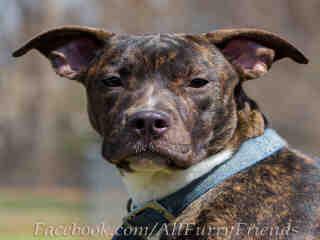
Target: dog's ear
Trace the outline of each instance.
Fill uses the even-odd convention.
[[[207,39],[221,50],[224,55],[233,65],[239,74],[242,80],[256,79],[266,73],[273,63],[274,62],[280,59],[288,57],[298,63],[303,64],[308,63],[308,60],[301,51],[284,39],[272,33],[263,30],[253,29],[227,29],[223,30],[218,30],[214,32],[204,34]]]
[[[74,26],[65,26],[42,33],[33,38],[13,53],[13,57],[19,57],[25,54],[31,49],[35,49],[37,50],[49,59],[54,69],[58,75],[71,79],[75,79],[79,80],[84,72],[87,70],[90,63],[99,51],[99,50],[103,48],[108,38],[114,35],[113,34],[94,28]]]

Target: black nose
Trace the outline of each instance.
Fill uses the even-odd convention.
[[[148,137],[161,137],[168,129],[170,124],[170,120],[168,115],[166,113],[155,111],[143,111],[133,114],[128,120],[128,125],[130,129],[136,133],[141,136]]]

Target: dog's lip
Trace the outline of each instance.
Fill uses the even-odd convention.
[[[144,152],[137,154],[130,155],[127,159],[126,159],[129,165],[134,171],[137,166],[141,171],[141,168],[148,170],[157,169],[162,168],[160,169],[168,168],[168,162],[167,160],[168,158],[164,156],[151,151],[144,151]]]
[[[117,161],[118,162],[127,161],[125,162],[132,163],[130,162],[135,161],[135,158],[147,157],[151,157],[156,156],[164,158],[169,158],[169,157],[162,154],[158,152],[152,151],[148,149],[143,151],[138,152],[134,152],[126,154],[121,156]]]
[[[137,157],[146,156],[151,156],[158,157],[162,158],[166,160],[165,164],[170,167],[175,168],[185,168],[183,163],[187,161],[191,156],[193,151],[192,152],[191,144],[175,144],[173,145],[168,143],[164,145],[163,144],[159,145],[152,145],[153,147],[148,146],[143,149],[136,151],[131,147],[128,149],[118,152],[119,155],[115,157],[112,161],[115,165],[126,163],[130,165],[130,162]],[[178,146],[176,145],[183,146],[183,151],[177,151],[171,146]],[[182,164],[176,164],[180,162]],[[181,150],[181,147],[178,148]]]

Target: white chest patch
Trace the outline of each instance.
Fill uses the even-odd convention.
[[[136,171],[132,173],[124,173],[123,180],[127,188],[128,192],[134,203],[139,206],[140,205],[151,200],[155,200],[166,196],[170,194],[175,192],[188,184],[194,180],[200,177],[210,171],[211,169],[227,160],[232,156],[233,152],[231,149],[227,149],[220,152],[196,164],[185,170],[176,170],[174,171],[163,168],[152,166]]]

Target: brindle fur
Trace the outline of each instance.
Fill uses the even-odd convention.
[[[245,29],[223,30],[211,33],[194,35],[176,34],[118,35],[90,28],[74,27],[65,27],[41,34],[13,54],[19,57],[34,47],[50,59],[58,74],[81,82],[87,90],[89,118],[93,127],[103,138],[103,156],[123,171],[132,171],[128,157],[145,151],[154,152],[165,157],[166,162],[160,163],[170,168],[186,168],[226,148],[236,149],[245,140],[263,134],[268,122],[255,102],[246,95],[242,87],[244,81],[259,76],[268,70],[273,62],[284,57],[289,57],[300,63],[307,63],[307,59],[293,45],[273,34],[260,30]],[[319,169],[314,161],[289,149],[285,149],[255,166],[230,178],[190,205],[174,222],[189,223],[201,227],[208,226],[221,227],[232,226],[241,222],[247,224],[284,226],[290,222],[296,232],[289,236],[279,236],[273,239],[315,239],[320,236],[319,208],[320,188]],[[163,137],[147,143],[133,134],[129,134],[126,123],[128,118],[138,111],[149,108],[147,102],[153,98],[153,108],[168,113],[173,124]],[[258,57],[262,61],[259,69],[242,69],[235,56],[225,56],[228,52],[243,47],[255,52],[243,57]],[[211,236],[199,236],[194,229],[189,236],[167,236],[163,234],[161,239],[271,239],[270,235],[254,236],[242,233],[236,236],[217,236],[214,231]],[[64,56],[70,49],[63,46],[81,37],[90,42],[90,51],[78,62],[68,56]],[[102,80],[111,75],[121,76],[123,87],[108,88],[104,86]],[[188,86],[191,79],[202,77],[210,82],[202,88],[192,88]],[[79,66],[79,68],[58,68],[59,64],[70,61]],[[264,58],[258,56],[258,50],[263,50]],[[234,39],[241,39],[232,45],[227,44]]]
[[[307,157],[289,149],[285,149],[266,159],[261,163],[253,167],[230,178],[204,195],[199,199],[191,204],[175,221],[183,226],[188,223],[192,226],[188,237],[182,236],[165,236],[161,239],[257,239],[318,239],[320,235],[320,208],[319,204],[320,200],[320,180],[319,169],[314,166],[315,162]],[[258,232],[257,233],[253,230],[248,234],[248,228],[254,224],[261,230],[264,227],[278,227],[285,230],[290,222],[291,226],[287,236],[283,231],[281,236],[280,229],[277,236],[273,230],[273,235],[270,236],[270,231]],[[205,226],[217,227],[212,230],[210,235],[200,237],[197,232],[197,228],[204,230]],[[236,230],[238,223],[242,223],[239,234]],[[236,228],[231,232],[232,226]]]

